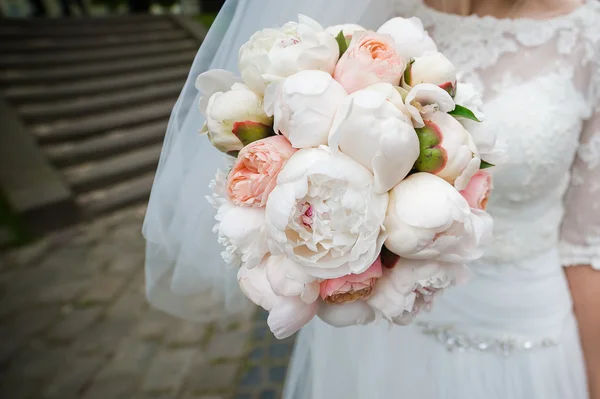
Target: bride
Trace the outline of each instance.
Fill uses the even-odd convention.
[[[197,109],[198,94],[193,85],[196,75],[212,67],[236,71],[237,50],[256,30],[285,23],[301,12],[316,19],[325,26],[351,21],[373,29],[393,16],[419,16],[442,52],[464,73],[462,80],[475,84],[483,96],[486,122],[477,127],[496,139],[507,155],[504,165],[493,169],[495,188],[488,209],[495,219],[495,240],[482,259],[471,267],[475,274],[469,284],[452,289],[436,303],[435,308],[409,327],[374,325],[336,329],[316,319],[300,332],[288,374],[284,397],[288,399],[362,398],[367,399],[419,398],[478,399],[600,399],[600,270],[600,235],[600,4],[593,0],[227,0],[192,66],[191,74],[172,115],[144,227],[147,244],[147,279],[149,299],[154,305],[179,316],[201,321],[248,308],[238,289],[234,271],[226,269],[211,231],[213,212],[203,200],[215,171],[205,166],[219,162],[220,155],[197,133],[203,122]]]

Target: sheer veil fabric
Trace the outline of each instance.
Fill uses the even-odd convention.
[[[198,134],[204,120],[198,110],[199,94],[194,85],[197,75],[209,69],[226,69],[238,74],[237,65],[238,50],[254,32],[264,28],[278,26],[290,20],[296,20],[298,14],[304,14],[315,19],[325,27],[346,22],[353,22],[375,27],[394,14],[394,5],[387,0],[227,0],[220,12],[195,58],[185,85],[171,115],[142,232],[147,240],[146,257],[146,278],[147,296],[153,305],[176,316],[198,321],[212,320],[248,309],[249,303],[238,288],[235,270],[227,267],[221,258],[221,250],[212,231],[215,211],[204,197],[210,194],[209,183],[215,176],[216,165],[226,168],[224,156],[212,147],[206,137]]]

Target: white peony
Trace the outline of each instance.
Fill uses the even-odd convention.
[[[284,254],[291,260],[302,266],[306,273],[318,278],[334,278],[353,273],[362,273],[372,265],[378,255],[385,237],[382,228],[388,201],[388,194],[376,194],[373,189],[373,177],[369,171],[344,154],[331,151],[327,146],[314,149],[303,149],[294,154],[279,174],[277,185],[270,195],[266,207],[266,223],[271,253]]]
[[[297,296],[291,297],[278,296],[273,291],[267,278],[266,267],[264,263],[254,268],[250,269],[242,265],[238,272],[238,281],[241,289],[250,300],[259,306],[270,312],[267,321],[267,323],[276,338],[281,339],[287,338],[295,333],[313,318],[316,314],[318,307],[318,301],[307,303]]]
[[[356,31],[363,31],[367,29],[359,25],[355,24],[341,24],[332,26],[326,28],[326,31],[331,35],[335,37],[342,31],[344,36],[349,39]]]
[[[229,71],[220,69],[215,69],[204,72],[197,76],[195,83],[195,87],[202,95],[199,101],[199,110],[202,115],[206,115],[206,108],[210,97],[215,93],[228,91],[235,83],[241,83],[241,79]]]
[[[265,96],[265,110],[268,116],[274,116],[274,130],[288,138],[293,147],[298,148],[315,147],[327,143],[328,134],[335,114],[338,107],[347,96],[345,89],[327,73],[320,71],[302,71],[268,87]]]
[[[415,58],[413,62],[408,65],[404,75],[403,86],[407,89],[421,83],[430,83],[436,85],[445,90],[452,96],[455,94],[457,82],[457,72],[455,66],[442,54],[438,52],[430,52]]]
[[[423,83],[417,85],[410,90],[406,96],[405,101],[407,109],[413,119],[415,127],[419,128],[424,126],[424,122],[423,118],[435,112],[439,111],[445,113],[449,112],[455,109],[455,103],[449,93],[434,84],[428,83]]]
[[[403,325],[408,324],[423,308],[428,309],[431,305],[432,301],[447,288],[462,279],[466,272],[466,266],[459,264],[445,263],[432,260],[425,260],[403,259],[398,258],[397,264],[391,268],[384,268],[383,276],[377,281],[373,294],[367,301],[379,316],[390,322]]]
[[[327,32],[315,21],[305,16],[299,15],[299,22],[289,22],[277,29],[265,29],[256,33],[240,48],[238,65],[244,82],[253,90],[260,94],[264,93],[266,88],[269,84],[304,70],[320,70],[331,74],[339,57],[339,47],[334,37]]]
[[[479,171],[481,163],[480,155],[471,135],[453,116],[443,112],[435,112],[425,115],[424,127],[415,129],[420,140],[421,153],[414,167],[417,171],[432,173],[444,179],[455,186],[457,190],[464,190],[472,177]]]
[[[207,133],[210,142],[220,151],[234,155],[244,147],[244,128],[250,126],[253,131],[254,140],[266,137],[272,133],[272,126],[273,118],[266,115],[263,109],[263,99],[252,91],[245,85],[239,83],[233,83],[230,90],[224,92],[220,91],[213,93],[210,97],[203,112],[206,118],[205,123],[200,133]],[[202,99],[199,107],[203,107]]]
[[[223,172],[217,171],[215,179],[211,182],[210,187],[214,192],[213,196],[206,199],[218,210],[215,216],[217,222],[212,231],[218,235],[218,243],[224,247],[222,254],[224,261],[228,264],[238,267],[243,264],[251,268],[259,264],[268,252],[267,238],[265,226],[265,208],[241,207],[236,206],[227,199],[225,184],[227,177]]]
[[[297,296],[307,303],[312,303],[318,299],[320,290],[320,284],[316,278],[307,274],[302,267],[284,256],[270,256],[266,263],[266,271],[269,282],[273,290],[277,295],[289,297]]]
[[[424,29],[421,20],[415,17],[406,19],[399,17],[391,19],[382,25],[376,32],[390,35],[396,43],[398,53],[403,57],[406,62],[427,52],[437,51],[437,47],[429,35]]]
[[[491,240],[492,220],[488,213],[470,208],[468,203],[455,188],[441,178],[428,173],[416,173],[404,180],[391,191],[389,205],[385,222],[385,228],[388,235],[385,244],[387,249],[401,257],[415,259],[436,259],[443,262],[463,263],[477,259],[483,254],[481,246]]]
[[[419,141],[410,119],[403,111],[406,111],[400,95],[390,83],[380,83],[355,92],[346,98],[337,112],[331,131],[329,139],[329,147],[338,148],[344,153],[371,171],[374,175],[374,189],[376,193],[384,193],[390,190],[408,175],[419,155]]]

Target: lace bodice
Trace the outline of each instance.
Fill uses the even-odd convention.
[[[431,9],[418,0],[396,0],[396,15],[420,17],[442,52],[464,73],[460,80],[475,84],[483,95],[486,121],[473,127],[477,134],[495,133],[500,147],[506,152],[505,162],[493,170],[495,189],[488,209],[495,219],[495,242],[487,251],[485,262],[508,262],[534,256],[559,245],[563,264],[590,264],[600,269],[600,2],[590,0],[569,14],[549,20],[515,19],[450,15]]]

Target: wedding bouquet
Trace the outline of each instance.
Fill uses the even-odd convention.
[[[383,319],[396,324],[407,324],[421,310],[430,307],[434,298],[447,288],[468,276],[467,263],[483,255],[480,247],[491,238],[492,219],[484,210],[492,186],[490,176],[482,170],[492,165],[481,159],[485,154],[465,127],[467,121],[481,121],[480,98],[471,86],[457,81],[455,66],[440,53],[418,19],[393,18],[374,32],[357,25],[337,25],[326,29],[303,15],[298,21],[255,33],[239,50],[240,79],[225,70],[212,70],[198,76],[196,86],[203,93],[199,106],[207,121],[201,130],[216,148],[232,157],[229,173],[218,172],[211,186],[215,193],[208,199],[217,209],[215,228],[225,261],[238,268],[239,287],[251,301],[269,311],[268,325],[278,339],[292,335],[316,315],[336,327],[364,324]],[[489,139],[479,140],[487,152],[492,149]]]

